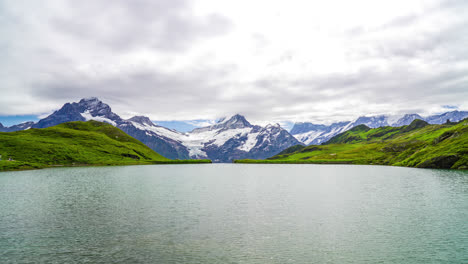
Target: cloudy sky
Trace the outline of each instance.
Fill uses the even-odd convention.
[[[139,114],[149,115],[153,120],[211,119],[235,113],[245,114],[252,121],[303,121],[326,122],[351,119],[361,115],[419,113],[424,115],[457,109],[468,110],[468,1],[396,0],[383,1],[369,0],[344,1],[280,0],[108,0],[45,0],[41,1],[1,0],[0,5],[0,116],[19,115],[44,115],[60,107],[66,102],[77,101],[81,98],[95,96],[112,106],[114,111],[124,117]]]

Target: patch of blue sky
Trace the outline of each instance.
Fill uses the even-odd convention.
[[[33,121],[36,122],[39,120],[38,116],[34,115],[10,115],[8,116],[0,116],[0,123],[7,127],[25,122],[29,121]]]

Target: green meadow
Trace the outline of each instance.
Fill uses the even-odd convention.
[[[299,146],[294,146],[283,151],[277,155],[265,160],[236,160],[235,163],[306,163],[329,164],[363,164],[386,165],[427,168],[460,169],[468,169],[468,118],[457,123],[448,123],[440,125],[430,125],[420,120],[415,120],[409,126],[395,127],[383,127],[371,129],[364,125],[360,125],[336,136],[323,145]]]
[[[50,128],[38,129],[31,129],[23,131],[0,133],[0,154],[2,159],[0,163],[0,170],[14,170],[31,169],[62,166],[93,166],[116,165],[161,164],[204,163],[210,163],[210,160],[170,160],[155,152],[145,145],[114,126],[105,123],[94,121],[80,122],[82,121],[64,123]]]

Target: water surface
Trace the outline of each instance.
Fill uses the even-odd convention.
[[[375,166],[264,164],[199,164],[112,167],[66,168],[0,173],[0,263],[269,263],[468,263],[468,172]]]

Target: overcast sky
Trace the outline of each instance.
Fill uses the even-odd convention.
[[[368,0],[340,1],[334,0],[312,1],[238,0],[99,0],[44,0],[40,1],[2,0],[0,4],[0,115],[43,115],[59,108],[66,102],[77,101],[81,98],[95,96],[107,103],[124,118],[138,113],[149,116],[154,120],[210,119],[235,113],[245,114],[252,121],[303,121],[326,122],[352,119],[360,115],[419,113],[424,115],[456,109],[468,110],[468,1],[394,0],[384,1]]]

